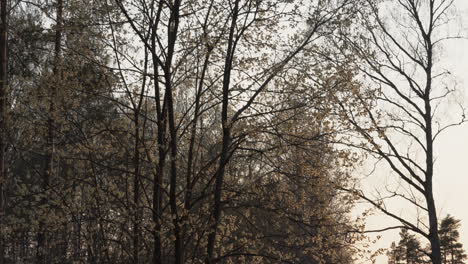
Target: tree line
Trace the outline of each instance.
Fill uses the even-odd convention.
[[[440,86],[449,74],[437,67],[439,45],[444,39],[439,33],[447,23],[453,0],[391,1],[402,23],[391,24],[383,11],[390,7],[380,1],[336,0],[331,1],[221,0],[100,0],[12,1],[0,0],[0,263],[309,263],[352,264],[362,257],[366,234],[365,220],[352,214],[356,201],[363,200],[402,224],[385,230],[403,228],[402,242],[391,252],[399,252],[410,243],[421,246],[408,231],[428,240],[430,247],[421,250],[433,264],[447,263],[448,256],[462,261],[465,257],[460,245],[449,254],[447,244],[456,245],[458,220],[448,217],[439,223],[433,192],[434,162],[434,144],[439,133],[466,120],[443,125],[436,116],[436,105],[449,97],[453,89]],[[387,197],[365,193],[361,189],[356,171],[366,160],[384,161],[393,173],[394,182],[384,186],[391,196]],[[403,199],[419,213],[415,219],[393,213],[385,205],[386,198]],[[424,158],[411,154],[408,144],[422,150]],[[406,145],[398,144],[403,136]]]
[[[458,230],[460,226],[460,220],[455,219],[453,216],[448,215],[442,219],[439,228],[439,233],[441,248],[441,253],[442,263],[449,264],[463,264],[467,258],[463,246],[459,241],[460,235]],[[414,264],[431,263],[426,254],[420,242],[416,236],[411,234],[404,228],[400,233],[400,240],[397,244],[393,242],[388,253],[387,252],[389,259],[388,264],[410,263]]]

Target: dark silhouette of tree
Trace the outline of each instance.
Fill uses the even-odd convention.
[[[408,230],[404,229],[399,233],[401,238],[399,242],[398,246],[403,254],[402,258],[400,259],[406,261],[407,264],[418,264],[422,262],[422,252],[423,252],[419,241],[416,237],[415,235],[409,233]]]
[[[0,3],[0,231],[0,256],[0,264],[5,264],[5,235],[3,231],[7,227],[4,225],[6,202],[5,189],[7,185],[6,153],[7,139],[7,123],[8,97],[8,36],[8,15],[9,13],[7,9],[9,8],[7,0],[1,0]]]
[[[415,234],[410,234],[407,229],[402,229],[400,233],[400,240],[397,245],[393,241],[387,253],[388,261],[389,264],[416,264],[431,263],[428,259],[428,249],[431,247],[422,248],[420,242]],[[441,245],[442,264],[463,264],[467,257],[463,248],[463,246],[459,241],[460,236],[458,230],[460,227],[460,220],[455,219],[453,216],[447,215],[441,222],[439,226],[439,233]]]
[[[355,65],[356,73],[360,77],[349,97],[355,97],[364,108],[364,111],[353,111],[350,103],[340,102],[343,116],[351,125],[362,140],[359,145],[354,138],[350,144],[365,151],[379,163],[392,171],[392,177],[372,195],[358,190],[354,193],[388,216],[398,221],[401,225],[386,227],[384,230],[405,228],[428,240],[431,248],[429,254],[433,264],[441,264],[441,255],[436,202],[434,198],[435,158],[434,148],[441,133],[454,126],[460,125],[466,121],[463,106],[459,114],[459,120],[447,121],[444,114],[439,111],[439,105],[448,103],[449,94],[453,93],[455,89],[444,84],[444,80],[450,74],[438,61],[443,43],[447,38],[442,31],[447,25],[454,2],[450,0],[433,0],[375,1],[367,0],[368,7],[359,11],[358,17],[362,20],[362,28],[354,39],[352,32],[343,36],[344,42],[352,47],[361,60]],[[411,215],[397,213],[388,206],[390,200],[399,200],[414,208],[415,214]],[[342,83],[351,83],[343,78]],[[337,97],[338,102],[344,100]]]
[[[416,197],[396,194],[421,210],[418,225],[390,213],[380,201],[368,200],[388,214],[401,220],[404,226],[400,243],[392,245],[391,264],[414,264],[425,259],[418,238],[425,237],[435,243],[433,230],[432,167],[430,140],[426,151],[428,163],[424,166],[392,149],[389,128],[400,131],[378,113],[374,117],[375,99],[389,102],[380,89],[367,89],[355,78],[358,70],[382,86],[387,86],[413,110],[405,112],[421,134],[430,138],[431,110],[423,108],[433,100],[430,60],[420,59],[424,69],[420,73],[430,81],[409,98],[418,102],[413,106],[379,70],[389,65],[398,70],[386,52],[368,54],[369,43],[382,44],[371,37],[362,43],[343,41],[340,30],[354,30],[362,20],[362,12],[374,19],[367,30],[386,30],[374,9],[366,9],[371,0],[295,1],[259,0],[54,0],[0,1],[0,133],[0,160],[5,166],[0,169],[0,235],[1,263],[103,263],[208,264],[231,263],[272,264],[353,264],[362,250],[355,245],[363,239],[363,218],[352,218],[353,205],[363,193],[354,191],[354,169],[362,164],[362,156],[353,149],[336,145],[357,129],[368,141],[361,148],[386,160],[405,183],[416,189]],[[449,230],[448,257],[462,260],[464,252],[457,246],[457,234]],[[415,52],[419,55],[431,52],[429,33],[415,25],[416,32],[426,32]],[[385,32],[379,31],[389,43],[395,44],[393,51],[404,52]],[[458,229],[456,220],[446,228]],[[359,127],[361,120],[372,127]],[[431,221],[423,221],[426,212]]]
[[[401,257],[400,256],[399,247],[398,249],[395,242],[392,242],[392,243],[388,251],[387,250],[388,264],[398,264],[399,261]]]
[[[460,235],[458,230],[460,227],[460,220],[455,219],[453,216],[448,215],[442,219],[439,230],[439,234],[441,242],[441,249],[443,261],[444,264],[463,264],[467,257],[463,248],[463,244],[459,242]]]
[[[400,234],[400,240],[397,245],[393,241],[387,255],[389,264],[420,264],[425,263],[424,257],[425,257],[419,241],[415,235],[409,233],[407,229],[402,229],[399,234]]]

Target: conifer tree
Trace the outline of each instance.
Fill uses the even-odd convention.
[[[391,246],[387,255],[389,264],[421,264],[426,263],[425,260],[424,252],[421,246],[420,242],[415,235],[410,233],[407,229],[402,229],[400,232],[400,240],[398,243],[392,242]]]
[[[460,220],[456,219],[452,215],[447,215],[441,222],[439,232],[441,243],[442,260],[444,264],[463,264],[467,257],[463,248],[463,244],[459,242],[460,235],[458,230],[460,227]]]

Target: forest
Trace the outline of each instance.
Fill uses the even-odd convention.
[[[0,264],[21,263],[56,264],[99,263],[169,264],[200,263],[375,264],[377,256],[385,256],[388,264],[468,264],[459,229],[464,224],[457,216],[441,210],[435,189],[443,172],[437,171],[436,151],[439,136],[467,122],[459,87],[453,84],[449,65],[442,63],[447,40],[463,44],[468,32],[454,30],[460,26],[455,0],[0,0]],[[400,239],[381,249],[373,249],[373,233],[383,237],[388,232],[399,232]],[[376,213],[395,221],[376,230],[367,228],[366,218]],[[362,167],[382,176],[378,186],[366,187]]]

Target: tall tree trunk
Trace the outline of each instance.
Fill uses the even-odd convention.
[[[166,150],[165,133],[166,127],[165,114],[166,116],[165,110],[161,110],[160,99],[159,87],[158,84],[155,90],[157,110],[158,115],[157,118],[157,126],[158,133],[157,137],[158,143],[158,162],[156,172],[154,179],[153,188],[153,221],[155,224],[153,257],[153,264],[162,264],[161,224],[162,204],[162,181],[163,177],[166,158]],[[155,82],[157,85],[157,78]],[[155,71],[157,74],[157,69]]]
[[[153,255],[153,264],[162,264],[162,254],[161,231],[162,199],[162,183],[166,159],[166,142],[165,138],[166,126],[166,109],[165,105],[166,97],[164,96],[164,101],[161,107],[161,92],[159,82],[159,73],[158,60],[156,52],[157,43],[156,42],[158,21],[159,23],[163,2],[160,0],[156,17],[156,22],[151,35],[151,44],[152,50],[151,50],[154,78],[153,76],[157,121],[157,135],[158,161],[153,184],[153,213],[152,217],[155,225],[155,229],[153,235],[154,242]]]
[[[428,34],[423,35],[426,45],[427,60],[426,75],[426,81],[424,101],[425,106],[425,116],[424,114],[426,145],[427,150],[426,159],[426,169],[425,190],[429,224],[429,239],[431,246],[431,259],[433,264],[442,264],[441,255],[440,240],[439,235],[437,213],[434,199],[433,190],[434,162],[434,140],[432,122],[433,113],[431,104],[432,100],[431,96],[433,85],[433,50],[434,46],[431,35],[433,24],[431,18],[431,29]],[[434,2],[431,0],[430,5],[431,15],[434,11]]]
[[[133,238],[133,263],[138,264],[139,262],[139,255],[140,233],[140,199],[140,171],[139,169],[140,165],[139,136],[140,138],[139,131],[139,109],[135,111],[134,119],[135,131],[134,159],[134,205]]]
[[[439,237],[438,224],[437,213],[433,193],[433,169],[434,165],[433,158],[433,146],[432,123],[432,113],[431,109],[429,95],[426,101],[426,143],[427,147],[426,168],[426,179],[425,186],[426,200],[428,212],[429,228],[429,239],[431,247],[431,259],[433,264],[442,264],[441,256],[440,241]],[[430,78],[429,82],[433,81],[432,80],[429,74],[428,80]],[[430,87],[430,84],[427,85]]]
[[[143,120],[141,136],[140,135],[140,115],[144,98],[147,77],[145,76],[142,81],[141,91],[140,92],[138,102],[134,106],[134,131],[135,135],[134,154],[134,158],[133,162],[134,168],[134,219],[133,223],[134,225],[133,230],[134,234],[133,239],[134,244],[133,251],[134,263],[137,264],[140,262],[140,242],[141,232],[140,227],[142,214],[140,206],[141,188],[140,154],[140,150],[141,140],[144,140],[145,136],[146,118]],[[146,72],[148,67],[148,51],[145,46],[144,58],[144,72]]]
[[[164,72],[165,74],[166,87],[167,105],[168,122],[169,126],[170,142],[170,179],[169,202],[173,221],[175,238],[174,242],[175,264],[184,264],[184,257],[182,236],[182,231],[180,226],[180,222],[177,205],[177,180],[178,176],[177,167],[177,156],[178,147],[177,132],[175,122],[175,116],[173,100],[172,69],[172,62],[175,51],[175,45],[177,38],[180,14],[180,10],[181,0],[176,0],[173,5],[171,14],[169,19],[168,30],[168,49]]]
[[[7,0],[1,0],[0,5],[0,18],[1,22],[0,29],[0,101],[0,230],[3,230],[4,221],[6,214],[5,210],[6,206],[5,187],[7,179],[5,163],[6,135],[6,106],[7,102],[6,98],[7,94],[6,90],[7,86],[7,73],[8,55],[7,40],[8,36],[7,29],[8,31],[7,22]],[[5,264],[5,239],[3,234],[0,234],[0,264]]]
[[[42,188],[45,193],[48,189],[50,184],[50,180],[53,176],[55,164],[54,165],[55,147],[55,117],[56,107],[55,103],[57,91],[57,86],[61,80],[54,80],[54,81],[50,88],[49,109],[49,114],[47,126],[48,133],[47,138],[47,144],[48,150],[46,161],[46,170],[43,174],[43,184]],[[63,12],[63,0],[58,0],[56,10],[56,25],[54,49],[54,53],[55,59],[53,68],[54,78],[61,78],[60,69],[60,62],[61,44],[62,34]],[[46,253],[48,245],[48,238],[45,224],[42,220],[39,224],[38,242],[37,251],[37,263],[47,263]],[[46,196],[43,199],[43,204],[48,204],[48,200]]]
[[[225,168],[228,158],[228,154],[231,141],[231,126],[228,122],[229,91],[231,71],[235,48],[234,44],[235,40],[235,32],[239,10],[239,0],[236,0],[234,6],[230,29],[224,69],[222,99],[222,110],[221,117],[223,133],[222,144],[222,148],[220,156],[219,165],[215,178],[214,203],[212,215],[213,218],[211,230],[208,236],[207,251],[207,256],[206,263],[210,264],[212,263],[217,231],[221,215],[222,208],[221,201],[222,188],[224,180]]]

